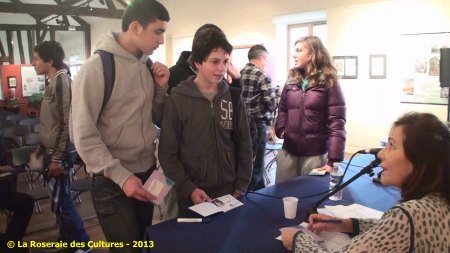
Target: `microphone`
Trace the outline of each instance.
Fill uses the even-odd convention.
[[[357,151],[358,154],[372,154],[376,156],[377,156],[377,154],[383,149],[381,148],[373,148],[369,149],[365,149]]]
[[[341,190],[348,185],[358,178],[365,174],[368,174],[373,173],[373,168],[377,167],[381,162],[377,157],[376,159],[372,161],[372,162],[351,178],[344,183],[341,184],[336,187],[313,205],[312,209],[308,210],[307,213],[308,218],[312,213],[317,213],[317,209],[320,204],[321,204],[331,196],[335,194],[337,192]],[[378,151],[381,150],[380,148]]]

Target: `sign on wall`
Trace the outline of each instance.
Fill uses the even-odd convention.
[[[23,66],[21,67],[22,87],[22,96],[25,97],[30,96],[35,93],[42,93],[44,92],[45,82],[45,76],[43,75],[37,75],[35,70],[33,66]]]
[[[402,72],[403,80],[402,97],[400,102],[405,103],[432,104],[439,105],[447,105],[448,101],[448,93],[445,92],[445,88],[441,87],[439,80],[439,74],[440,48],[445,47],[450,47],[450,32],[442,32],[444,33],[406,34],[402,36],[403,41],[401,50],[403,54],[401,59],[403,63],[400,67]]]

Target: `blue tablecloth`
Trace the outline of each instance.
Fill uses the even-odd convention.
[[[284,217],[282,200],[249,193],[241,199],[244,205],[226,213],[213,216],[209,223],[177,223],[176,218],[147,228],[145,239],[154,241],[154,247],[151,252],[165,252],[169,253],[186,252],[224,253],[241,252],[285,252],[282,243],[274,238],[280,235],[279,228],[296,225],[307,220],[306,211],[311,208],[314,203],[325,194],[300,200],[296,219],[289,220]],[[385,211],[397,203],[400,198],[399,191],[394,188],[375,185],[369,175],[364,175],[344,189],[343,200],[335,202],[327,200],[324,204],[330,205],[358,203],[378,210]],[[328,190],[329,184],[329,176],[301,176],[289,181],[270,187],[262,189],[257,192],[279,197],[290,196],[303,197]],[[369,164],[374,159],[373,155],[361,155],[354,158],[345,178],[347,179],[361,170],[361,168]],[[145,248],[143,252],[150,252]]]

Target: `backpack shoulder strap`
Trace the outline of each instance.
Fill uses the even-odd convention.
[[[115,77],[115,70],[114,55],[109,52],[102,50],[96,50],[95,53],[99,54],[101,58],[102,62],[104,79],[105,83],[104,96],[101,111],[103,111],[103,110],[107,104],[111,96],[114,87]]]

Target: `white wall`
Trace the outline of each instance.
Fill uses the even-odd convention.
[[[380,140],[387,136],[391,123],[403,112],[412,110],[432,112],[445,121],[448,107],[435,105],[405,104],[400,103],[400,96],[403,80],[399,73],[402,62],[401,52],[404,41],[400,35],[411,33],[450,32],[450,5],[447,0],[284,0],[280,1],[266,0],[230,0],[226,1],[204,0],[187,1],[173,0],[160,0],[169,10],[171,18],[166,35],[166,45],[158,50],[154,56],[169,66],[173,65],[177,56],[172,52],[173,42],[193,35],[198,27],[206,23],[213,23],[222,28],[233,45],[242,45],[263,43],[271,53],[271,65],[275,67],[287,58],[281,53],[276,53],[282,45],[277,42],[276,27],[273,22],[274,18],[285,15],[319,11],[325,11],[328,25],[328,49],[332,55],[358,55],[358,79],[353,80],[345,79],[341,81],[347,104],[347,153],[358,149],[378,146]],[[382,80],[369,79],[369,54],[385,54],[387,58],[387,78]],[[90,21],[92,30],[91,35],[93,51],[100,34],[110,30],[121,31],[121,20],[98,19]],[[277,83],[283,85],[285,78],[284,73],[269,72]],[[1,14],[0,23],[5,23]]]
[[[326,11],[328,30],[328,49],[332,55],[358,55],[358,79],[345,79],[341,81],[347,104],[347,152],[353,152],[362,148],[377,147],[380,141],[387,137],[392,122],[401,114],[411,110],[432,112],[445,121],[448,107],[435,105],[403,104],[399,102],[403,81],[399,72],[399,67],[402,63],[400,51],[404,42],[400,35],[409,33],[450,32],[450,6],[447,0],[393,0],[389,1],[351,0],[342,1],[338,0],[306,0],[302,1],[294,0],[275,1],[267,0],[231,0],[224,2],[205,0],[187,1],[163,0],[171,15],[168,31],[167,56],[169,66],[175,63],[171,50],[173,49],[171,38],[175,39],[192,36],[197,28],[205,23],[211,22],[222,28],[233,45],[264,43],[272,54],[273,65],[284,64],[286,56],[273,54],[284,45],[277,44],[276,29],[273,19],[283,15],[320,11]],[[387,79],[369,79],[369,54],[385,54],[387,58]],[[273,80],[283,83],[285,79],[284,74],[271,73]]]

